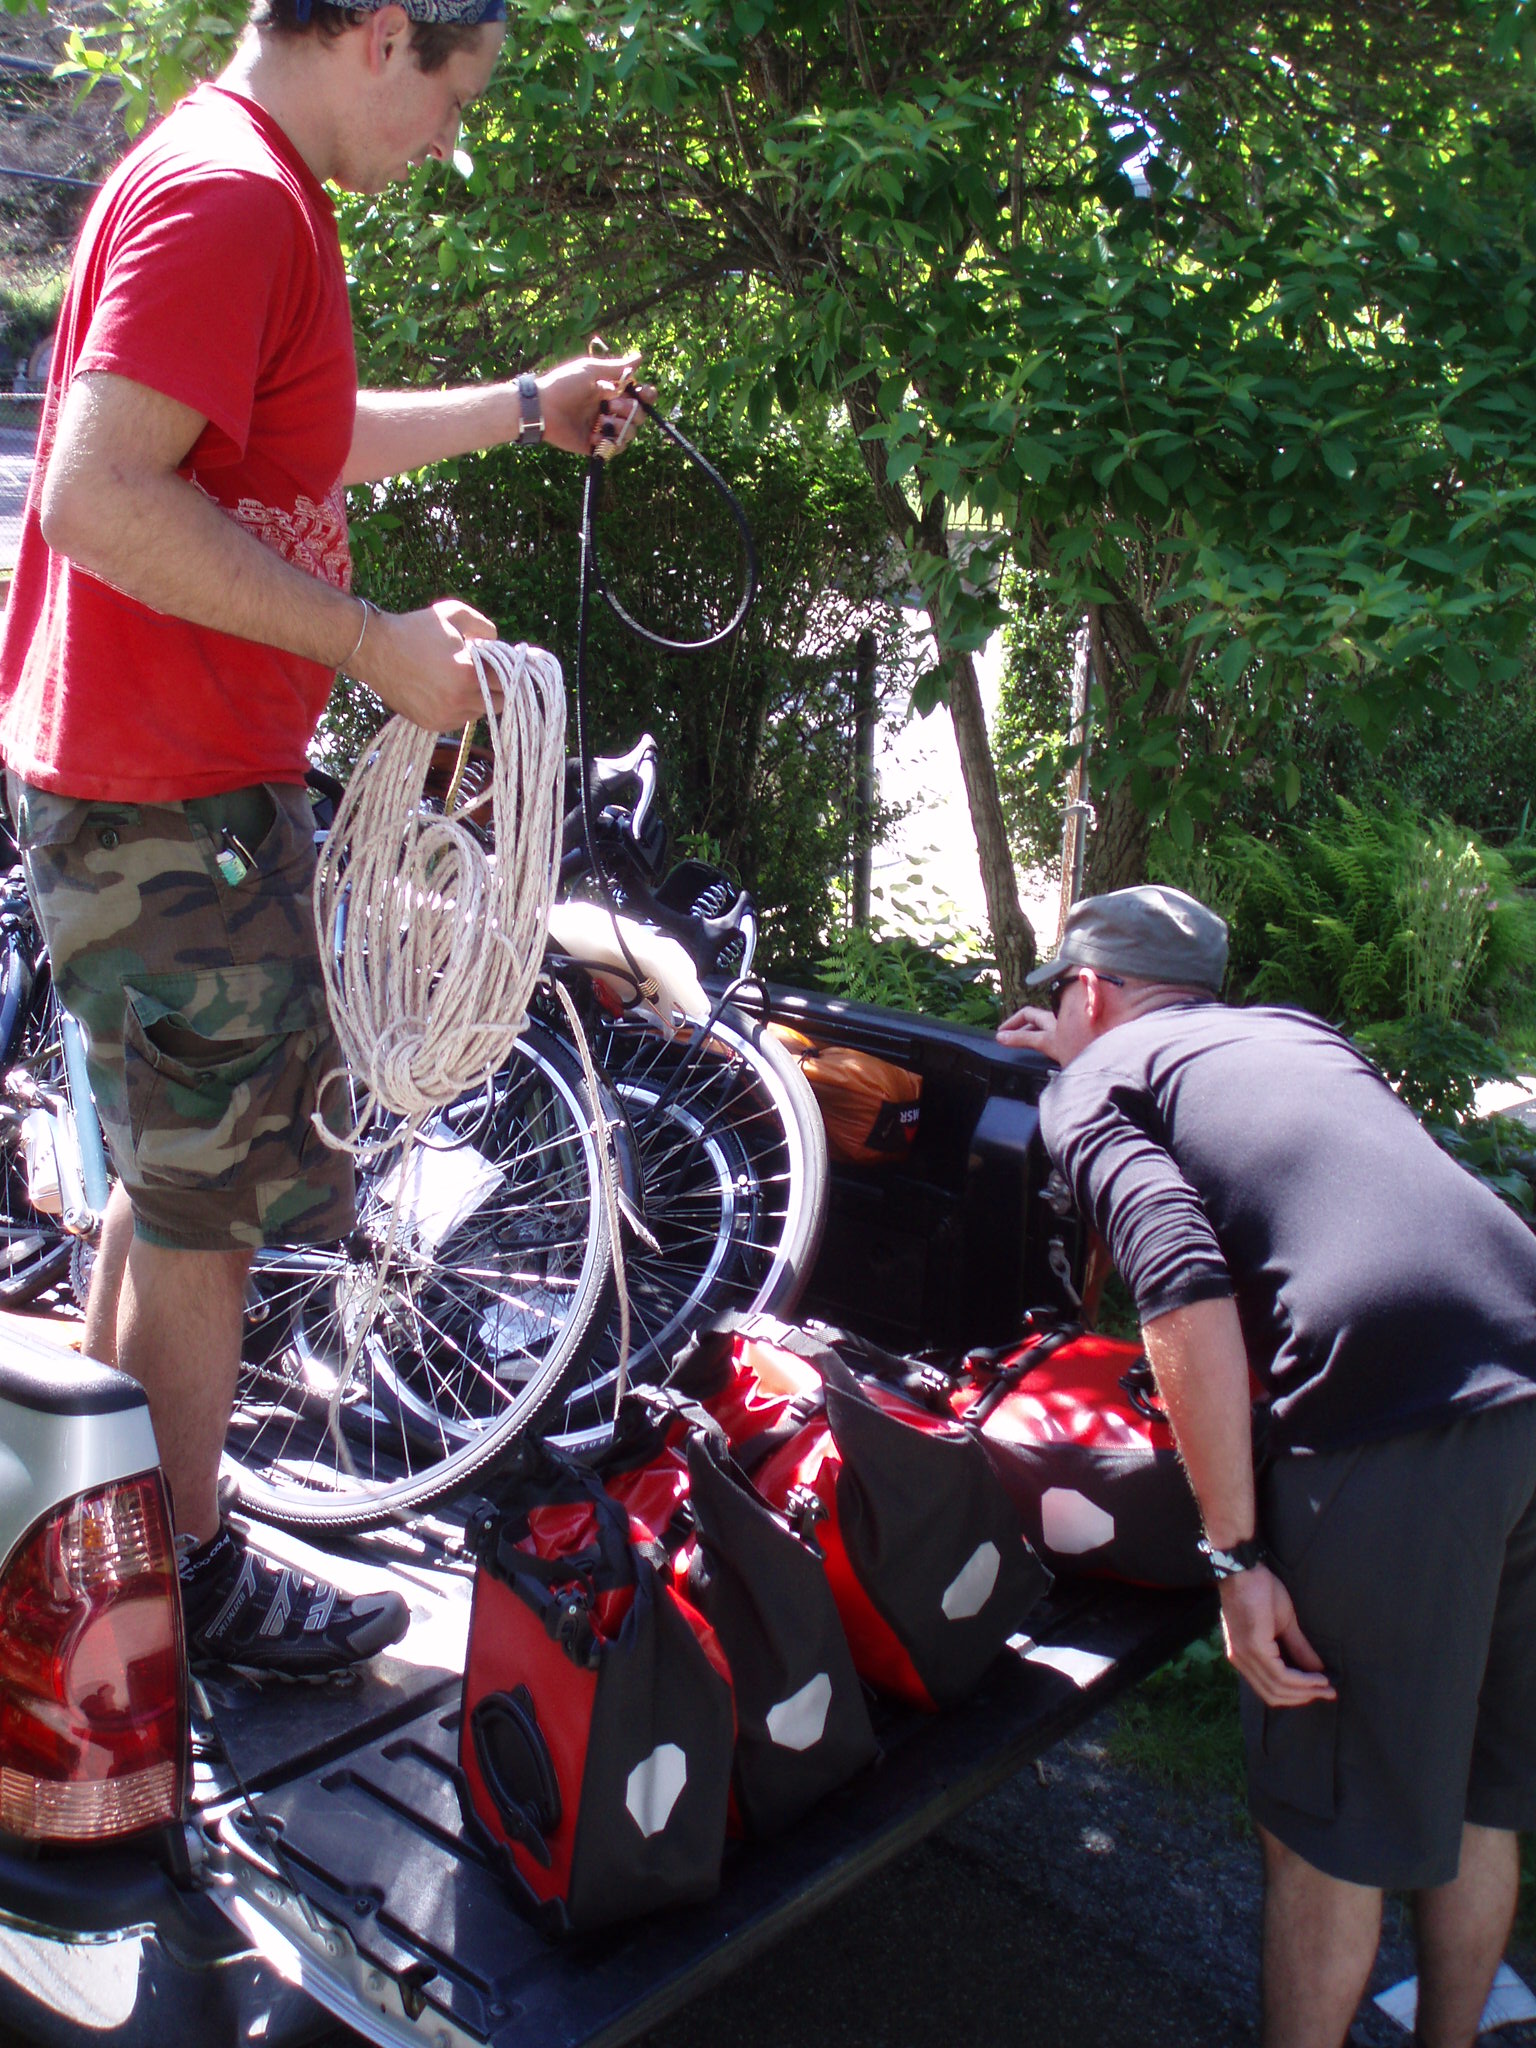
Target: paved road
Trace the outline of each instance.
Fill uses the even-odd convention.
[[[20,535],[21,518],[31,473],[34,435],[31,429],[20,429],[4,424],[0,417],[0,579],[4,578],[14,563]]]

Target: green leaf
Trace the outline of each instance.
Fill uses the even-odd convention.
[[[1230,686],[1236,683],[1253,659],[1254,650],[1250,641],[1245,638],[1239,638],[1229,643],[1222,651],[1215,664],[1216,671],[1223,683]]]

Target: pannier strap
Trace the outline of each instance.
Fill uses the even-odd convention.
[[[724,1432],[716,1426],[710,1431],[699,1430],[690,1436],[687,1449],[692,1474],[692,1458],[696,1455],[710,1464],[739,1491],[749,1497],[765,1515],[787,1533],[799,1535],[820,1556],[820,1547],[807,1534],[800,1517],[780,1511],[758,1491],[746,1466],[732,1450]],[[714,1548],[713,1531],[701,1520],[697,1530],[700,1547],[707,1552]],[[756,1451],[756,1441],[749,1448]]]
[[[961,1371],[978,1378],[987,1377],[989,1382],[978,1401],[968,1411],[968,1419],[980,1428],[1005,1399],[1062,1348],[1084,1335],[1081,1324],[1067,1323],[1047,1332],[1020,1355],[1015,1345],[967,1350],[961,1363]],[[1006,1357],[1012,1361],[1007,1366],[1001,1363]]]
[[[1134,1410],[1147,1421],[1171,1427],[1166,1409],[1158,1402],[1155,1378],[1149,1361],[1144,1356],[1137,1359],[1118,1380],[1118,1385]]]
[[[662,1572],[669,1568],[665,1550],[654,1538],[635,1539],[628,1514],[593,1473],[542,1444],[524,1444],[518,1462],[498,1489],[498,1504],[482,1509],[471,1526],[472,1542],[481,1563],[541,1618],[547,1634],[579,1664],[593,1668],[602,1650],[591,1612],[598,1591],[636,1585],[638,1561]],[[541,1506],[557,1506],[583,1499],[593,1508],[597,1542],[562,1557],[542,1557],[520,1546],[531,1533],[530,1512]]]

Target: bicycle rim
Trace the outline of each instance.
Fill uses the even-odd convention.
[[[466,1487],[542,1417],[566,1379],[588,1360],[612,1299],[610,1244],[598,1184],[598,1146],[585,1085],[568,1049],[531,1025],[500,1073],[432,1120],[408,1163],[395,1155],[359,1175],[357,1227],[343,1246],[268,1248],[254,1262],[239,1391],[224,1466],[242,1504],[266,1519],[293,1527],[362,1528],[377,1525]],[[363,1322],[359,1353],[330,1426],[329,1416],[338,1379]],[[400,1216],[381,1291],[378,1282],[392,1209]]]
[[[722,1314],[761,1309],[787,1315],[800,1299],[820,1244],[828,1194],[825,1130],[813,1095],[797,1064],[759,1023],[728,1007],[704,1044],[691,1050],[691,1034],[669,1035],[637,1013],[606,1021],[593,1045],[612,1091],[626,1113],[639,1167],[643,1218],[657,1248],[626,1236],[625,1269],[632,1316],[629,1380],[658,1380],[693,1333]],[[565,1391],[557,1441],[575,1450],[601,1443],[612,1426],[619,1337],[616,1309],[601,1334],[585,1378]]]
[[[19,1308],[67,1275],[73,1241],[64,1231],[60,1215],[33,1208],[20,1130],[29,1106],[6,1089],[0,1103],[0,1306]],[[22,1070],[29,1082],[62,1096],[65,1090],[63,1050],[59,1034],[57,1002],[50,979],[41,969],[37,985],[24,995],[25,979],[16,987],[12,1035],[3,1052],[4,1071]],[[11,1008],[12,977],[30,977],[31,968],[16,945],[6,947],[0,1007]]]

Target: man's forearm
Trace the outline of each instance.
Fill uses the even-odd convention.
[[[522,411],[515,384],[505,383],[446,390],[359,391],[353,438],[342,479],[349,484],[377,481],[418,469],[451,457],[495,446],[516,439],[522,424]]]
[[[1144,1323],[1141,1335],[1210,1539],[1220,1548],[1228,1548],[1256,1534],[1256,1506],[1253,1468],[1248,1364],[1235,1304],[1229,1299],[1201,1302]]]
[[[86,485],[66,473],[50,477],[43,504],[44,535],[50,547],[104,582],[160,612],[335,667],[346,659],[357,639],[362,613],[358,600],[283,560],[195,487],[176,475],[118,478],[98,470]]]
[[[342,479],[348,483],[379,481],[461,454],[491,448],[516,439],[524,421],[515,381],[438,391],[363,391],[358,394],[353,440]],[[626,444],[640,415],[626,391],[639,367],[638,355],[597,355],[570,359],[538,375],[542,437],[551,446],[583,457],[599,446],[611,454]],[[639,393],[653,404],[655,389],[643,385]]]

